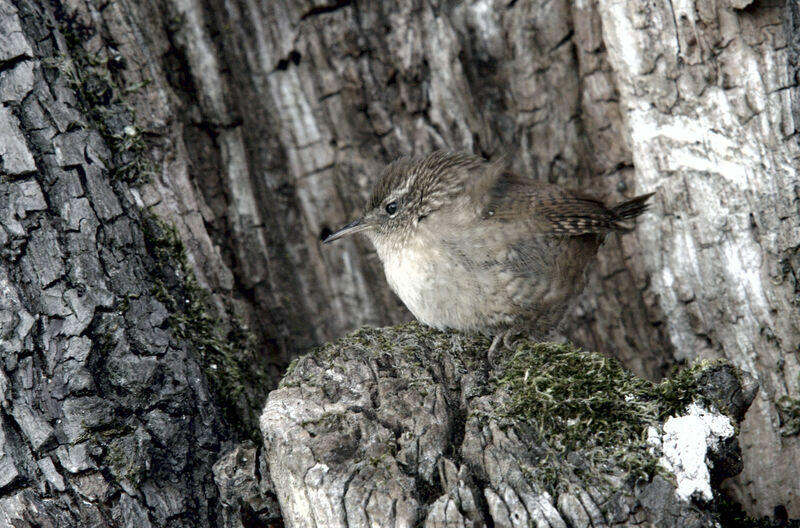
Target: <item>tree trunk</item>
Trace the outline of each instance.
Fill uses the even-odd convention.
[[[788,70],[787,58],[798,51],[787,47],[784,28],[792,28],[797,3],[765,2],[736,1],[638,7],[636,2],[601,0],[600,9],[609,57],[614,67],[639,186],[657,191],[656,222],[642,222],[636,236],[642,257],[637,264],[647,282],[645,293],[658,306],[677,360],[724,356],[758,377],[762,389],[741,429],[746,469],[731,485],[736,497],[761,516],[786,508],[792,517],[800,517],[800,474],[788,475],[766,469],[800,462],[800,438],[782,426],[782,420],[798,418],[779,415],[776,404],[798,396],[800,377],[797,256],[800,227],[798,211],[798,146],[791,102],[797,98],[797,77]]]
[[[43,496],[60,497],[47,505],[77,522],[142,518],[154,523],[213,524],[220,511],[210,465],[234,435],[256,437],[255,415],[293,356],[355,328],[407,321],[411,317],[388,289],[374,251],[360,238],[322,249],[318,239],[359,212],[382,165],[400,155],[446,148],[494,156],[507,153],[513,167],[526,175],[580,188],[609,202],[656,190],[653,209],[639,220],[636,233],[608,240],[565,329],[569,339],[617,357],[636,373],[657,380],[676,362],[723,356],[757,377],[762,389],[741,428],[745,468],[729,490],[755,516],[783,512],[800,518],[800,475],[773,468],[800,464],[800,370],[798,154],[794,116],[800,115],[798,9],[793,1],[668,2],[532,0],[452,2],[154,1],[56,0],[44,6],[29,0],[0,0],[0,171],[0,220],[3,251],[0,263],[0,346],[4,361],[0,375],[0,500],[14,511],[44,511]],[[111,465],[116,454],[133,453],[134,460]]]
[[[131,185],[147,177],[154,166],[133,115],[110,74],[124,59],[95,51],[102,42],[87,37],[86,29],[58,6],[52,9],[30,2],[11,3],[0,0],[0,135],[2,142],[0,185],[0,358],[0,526],[192,526],[218,526],[223,510],[211,467],[237,436],[231,427],[250,435],[267,391],[245,375],[244,365],[255,374],[266,370],[255,362],[244,331],[233,319],[214,319],[214,307],[199,287],[175,229],[142,207],[142,190]],[[264,519],[278,515],[266,497],[262,502]],[[248,379],[252,387],[239,386]]]

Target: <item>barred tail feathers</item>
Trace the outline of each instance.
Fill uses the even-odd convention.
[[[632,230],[632,226],[628,225],[625,221],[634,219],[640,215],[648,209],[649,205],[648,200],[656,193],[648,193],[634,198],[619,204],[613,207],[612,211],[619,219],[613,223],[615,229],[624,232]]]

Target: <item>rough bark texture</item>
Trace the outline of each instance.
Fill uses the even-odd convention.
[[[483,362],[488,342],[424,330],[417,324],[389,329],[363,330],[300,359],[269,398],[260,422],[271,474],[287,526],[364,527],[371,526],[424,527],[631,526],[717,527],[713,503],[683,501],[676,496],[674,485],[660,475],[645,480],[625,465],[631,458],[614,458],[620,451],[640,462],[652,455],[642,443],[648,423],[658,425],[657,405],[641,385],[598,354],[570,351],[568,347],[540,347],[531,353],[547,355],[547,370],[515,370],[515,365],[529,364],[524,343],[494,371]],[[697,373],[692,383],[741,418],[754,395],[743,389],[730,368],[716,367]],[[736,439],[708,451],[715,471],[715,482],[742,469]],[[616,437],[605,445],[593,444],[594,438],[631,426],[633,434],[623,445]],[[570,391],[551,391],[566,370],[571,370]],[[552,406],[563,419],[540,414],[538,405]],[[666,394],[688,389],[679,383]],[[574,445],[569,442],[572,435],[581,437]],[[593,371],[584,379],[580,370]],[[652,411],[641,411],[652,403]]]
[[[222,528],[238,528],[258,526],[282,526],[280,509],[274,494],[274,490],[270,477],[268,464],[262,448],[258,448],[250,441],[245,441],[224,454],[214,465],[213,470],[215,482],[220,492],[220,500],[222,504],[222,513],[218,526]]]
[[[201,358],[212,353],[211,318],[198,313],[201,304],[174,232],[141,208],[140,201],[122,178],[131,168],[148,162],[132,149],[137,136],[129,109],[119,102],[110,82],[88,72],[97,58],[79,58],[65,38],[77,38],[62,18],[60,24],[51,10],[30,1],[14,4],[0,0],[0,136],[2,143],[0,182],[0,484],[0,526],[133,526],[217,526],[223,510],[211,470],[222,449],[232,446],[233,435],[209,389]]]
[[[800,116],[798,10],[796,2],[706,0],[671,2],[534,0],[443,2],[120,0],[54,0],[50,2],[0,1],[0,174],[3,255],[0,263],[3,366],[0,383],[3,405],[0,492],[18,502],[40,472],[65,475],[65,490],[72,490],[72,475],[56,457],[38,464],[41,455],[69,443],[47,434],[64,412],[47,402],[60,368],[87,369],[58,383],[57,401],[106,393],[108,383],[129,384],[107,375],[106,345],[138,376],[144,376],[149,347],[183,351],[192,370],[192,346],[225,413],[239,430],[253,432],[254,415],[292,356],[362,325],[378,326],[411,318],[387,288],[373,250],[359,238],[322,250],[318,238],[358,213],[380,168],[396,156],[442,148],[508,155],[514,168],[531,176],[580,187],[610,202],[656,189],[656,205],[639,223],[637,235],[609,239],[566,326],[565,335],[589,348],[616,356],[637,373],[656,380],[676,361],[723,356],[756,376],[763,387],[742,429],[745,470],[730,489],[752,514],[772,514],[776,505],[800,518],[800,473],[773,471],[774,466],[800,463],[799,258],[796,116]],[[128,397],[112,406],[128,421],[159,409],[145,398]],[[165,224],[142,219],[142,209],[175,226],[187,252],[159,265],[164,250],[178,248]],[[210,457],[201,449],[186,454],[198,457],[196,482],[210,482]],[[46,337],[55,319],[64,319],[62,338],[81,339],[67,346]],[[202,382],[185,402],[207,401]],[[155,379],[168,385],[164,363],[158,359]],[[132,271],[137,281],[117,279],[117,267]],[[131,382],[134,391],[152,391],[149,380]],[[201,287],[211,292],[198,312],[196,300]],[[111,491],[98,505],[123,504]],[[215,443],[224,445],[230,434],[221,425]],[[208,407],[203,419],[217,420],[220,411]],[[90,456],[104,458],[110,439]],[[57,349],[66,366],[48,360]],[[116,400],[105,398],[100,418]],[[115,490],[111,471],[100,472]],[[141,345],[117,347],[120,338]]]

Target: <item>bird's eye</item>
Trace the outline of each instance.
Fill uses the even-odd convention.
[[[390,216],[392,216],[397,213],[398,205],[397,201],[393,201],[386,205],[385,210]]]

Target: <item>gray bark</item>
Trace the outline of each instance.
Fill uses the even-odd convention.
[[[114,96],[111,82],[76,68],[91,68],[90,61],[80,61],[63,34],[79,30],[48,8],[32,2],[12,3],[0,2],[0,135],[2,144],[0,182],[0,489],[0,527],[57,526],[217,526],[222,510],[211,467],[235,437],[209,389],[201,359],[205,353],[194,339],[181,337],[178,320],[194,329],[194,321],[179,318],[195,310],[178,302],[192,300],[186,269],[168,229],[140,207],[136,195],[122,178],[136,162],[146,163],[120,142],[137,138],[130,111]],[[170,314],[167,301],[179,305]]]
[[[168,387],[161,358],[176,358],[209,379],[210,393],[201,381],[182,402],[215,400],[200,415],[214,423],[223,413],[237,430],[253,433],[254,415],[292,357],[361,325],[379,326],[411,318],[388,290],[374,252],[363,239],[321,249],[318,238],[358,213],[380,168],[396,156],[441,148],[470,150],[492,156],[505,152],[518,171],[585,190],[612,203],[640,192],[657,190],[656,205],[639,223],[637,235],[609,239],[566,326],[567,338],[617,357],[638,374],[657,380],[677,361],[724,356],[756,377],[763,388],[741,429],[745,468],[728,490],[754,516],[785,506],[790,517],[800,517],[800,474],[772,469],[800,461],[800,416],[797,199],[798,17],[796,2],[640,2],[543,0],[444,2],[199,1],[65,0],[46,4],[6,0],[0,18],[0,136],[2,323],[4,364],[0,385],[4,403],[0,499],[21,506],[45,473],[72,498],[73,481],[92,469],[67,470],[72,456],[37,458],[64,444],[61,408],[50,405],[48,380],[57,379],[56,401],[109,394],[104,384],[133,387],[94,414],[72,404],[71,414],[87,412],[101,430],[110,407],[143,420],[154,408],[139,396],[150,393],[148,371]],[[174,249],[169,231],[142,218],[142,209],[175,226],[186,248],[186,263],[149,258],[144,230]],[[181,285],[188,269],[207,292],[207,316],[187,326]],[[142,498],[111,493],[92,503],[98,512],[118,504],[141,513]],[[90,84],[65,68],[78,52],[91,58]],[[211,482],[211,456],[201,449],[186,454],[199,457],[195,482]],[[198,500],[170,498],[161,505],[197,511]],[[61,323],[66,346],[45,331],[55,319]],[[226,445],[231,433],[221,424],[216,434],[214,451]],[[165,518],[153,501],[144,510],[151,522]],[[106,364],[105,347],[127,351],[131,352]],[[113,440],[84,451],[102,459]],[[167,299],[153,288],[155,277],[166,289]],[[88,96],[99,118],[79,102]],[[64,366],[45,360],[56,351]],[[117,481],[100,471],[112,491]]]

